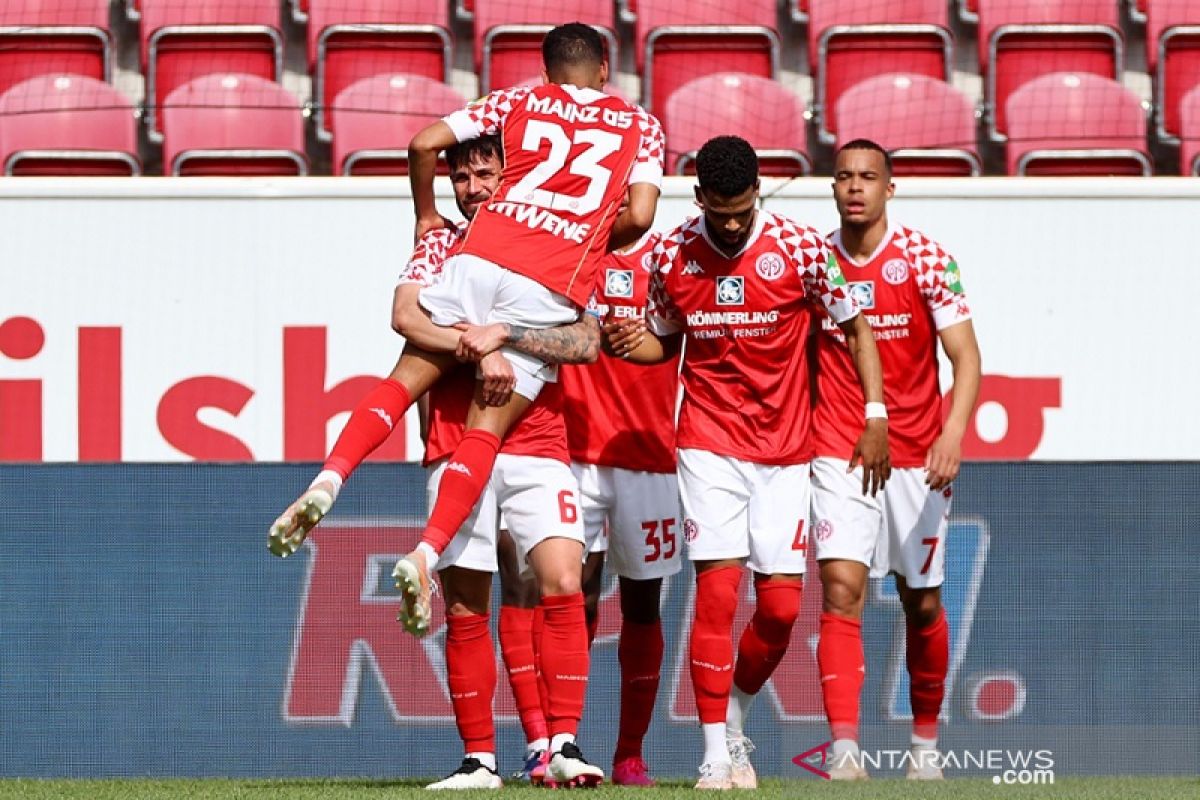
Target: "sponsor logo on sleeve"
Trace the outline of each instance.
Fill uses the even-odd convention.
[[[826,267],[826,276],[829,283],[834,286],[844,286],[846,282],[836,256],[831,250],[828,256]]]
[[[963,289],[961,282],[961,275],[956,261],[950,260],[945,269],[945,279],[947,287],[950,291],[956,294],[963,294]]]

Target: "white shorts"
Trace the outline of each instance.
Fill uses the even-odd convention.
[[[430,315],[433,323],[440,326],[449,326],[462,322],[478,325],[505,322],[533,328],[547,328],[576,322],[580,311],[569,299],[550,290],[527,277],[470,254],[459,254],[445,260],[440,281],[419,291],[419,303]],[[505,346],[501,351],[512,364],[517,375],[517,393],[533,400],[544,384],[557,381],[557,367]]]
[[[590,552],[608,552],[607,560],[611,571],[619,576],[635,580],[645,580],[675,575],[682,567],[682,536],[678,481],[674,473],[655,473],[573,462],[571,468],[579,483],[584,525]]]
[[[875,498],[862,495],[862,468],[846,473],[848,462],[842,459],[820,457],[813,461],[813,526],[817,558],[854,560],[869,566],[873,577],[882,577],[889,573],[898,574],[911,588],[930,588],[940,586],[944,579],[944,553],[952,495],[951,488],[932,492],[926,484],[924,468],[894,468],[883,492]]]
[[[584,543],[583,525],[578,510],[577,483],[569,467],[558,460],[500,453],[497,457],[491,478],[472,514],[456,534],[438,562],[438,568],[454,566],[488,572],[497,572],[496,550],[500,516],[502,512],[516,546],[519,563],[524,565],[528,553],[544,540],[560,536]],[[448,459],[442,459],[431,467],[427,485],[427,498],[431,508]]]
[[[808,539],[807,523],[810,507],[810,464],[779,466],[763,465],[701,450],[679,449],[678,454],[679,482],[684,518],[684,532],[690,561],[746,558],[750,569],[763,574],[804,574],[806,566]]]

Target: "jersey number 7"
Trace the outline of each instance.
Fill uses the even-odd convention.
[[[529,120],[526,125],[521,149],[531,152],[539,152],[543,142],[549,142],[550,148],[546,158],[531,170],[507,192],[505,199],[512,202],[525,203],[546,209],[566,211],[576,215],[590,214],[600,208],[612,176],[612,171],[601,165],[601,161],[619,150],[623,141],[620,135],[596,129],[581,129],[574,131],[573,141],[559,124],[541,120]],[[573,145],[591,145],[573,159],[568,169],[569,174],[588,179],[588,187],[582,195],[569,195],[543,188],[563,171]]]

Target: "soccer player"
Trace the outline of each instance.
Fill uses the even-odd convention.
[[[959,471],[962,438],[977,398],[981,372],[980,356],[956,261],[924,234],[888,221],[887,203],[894,193],[890,156],[877,143],[860,139],[846,143],[836,155],[833,192],[842,225],[828,239],[831,253],[873,329],[884,374],[884,390],[893,473],[881,495],[863,496],[858,490],[860,474],[852,468],[854,442],[849,433],[864,402],[840,330],[826,323],[817,337],[817,383],[820,400],[814,413],[813,515],[823,591],[823,609],[817,654],[825,709],[832,730],[834,763],[829,774],[836,779],[866,779],[858,746],[859,696],[865,673],[861,621],[869,568],[895,575],[907,624],[907,658],[914,720],[907,778],[941,779],[936,747],[937,724],[948,666],[948,629],[938,590],[944,579],[944,552],[953,482]],[[953,401],[943,426],[936,346],[939,340],[953,368]]]
[[[595,364],[564,366],[561,372],[573,473],[579,479],[583,520],[589,541],[606,542],[608,564],[619,579],[622,622],[617,654],[621,673],[620,720],[612,773],[615,785],[652,786],[641,748],[654,711],[664,647],[660,610],[662,579],[681,570],[682,533],[674,450],[674,424],[678,378],[677,356],[653,366],[632,365],[604,354]],[[628,248],[609,254],[599,268],[589,312],[600,319],[642,319],[645,314],[652,252],[660,237],[650,233]]]
[[[444,281],[422,291],[420,301],[429,318],[405,330],[410,346],[439,349],[447,333],[459,334],[459,353],[487,354],[504,344],[479,332],[492,323],[544,328],[574,321],[590,295],[597,264],[607,249],[636,241],[652,224],[662,176],[663,139],[660,124],[643,110],[600,91],[609,76],[603,40],[592,27],[573,22],[550,30],[543,41],[544,85],[497,91],[416,134],[409,149],[418,236],[445,225],[435,206],[432,184],[437,152],[456,142],[498,132],[502,138],[507,159],[501,187],[471,223],[459,254],[446,262]],[[446,544],[469,514],[486,483],[503,435],[555,373],[545,362],[505,347],[503,351],[516,368],[516,390],[503,405],[472,404],[466,434],[450,460],[453,466],[442,483],[420,546],[397,564],[406,628],[418,636],[428,632],[429,575]],[[484,327],[458,332],[451,327],[461,323]],[[579,598],[577,613],[583,618],[583,598]],[[617,210],[627,193],[625,211]]]
[[[879,405],[883,398],[878,358],[869,329],[816,231],[759,208],[758,160],[749,143],[735,136],[720,136],[706,142],[697,155],[697,201],[704,212],[665,236],[654,252],[647,331],[638,321],[606,325],[607,347],[623,359],[653,363],[668,357],[687,336],[682,361],[683,396],[676,438],[685,543],[698,575],[690,647],[690,669],[705,742],[698,789],[752,788],[757,784],[744,727],[752,701],[784,655],[800,605],[807,544],[812,446],[806,336],[823,308],[842,332],[867,400]],[[863,467],[861,492],[876,491],[888,475],[886,421],[861,410],[848,429],[857,439],[850,461]],[[757,608],[739,643],[735,667],[731,629],[744,565],[754,572]]]

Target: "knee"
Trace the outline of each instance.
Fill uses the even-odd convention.
[[[541,576],[540,588],[542,596],[556,596],[571,595],[583,592],[579,571],[564,570]]]
[[[852,619],[861,619],[865,587],[854,585],[847,581],[839,579],[825,580],[823,577],[823,611]]]
[[[937,621],[942,609],[939,589],[930,590],[910,590],[909,595],[904,602],[904,609],[908,623],[918,628],[928,627]]]
[[[787,582],[762,582],[757,587],[756,625],[776,630],[789,632],[799,614],[802,596],[802,583],[789,581]]]
[[[448,604],[446,613],[448,617],[459,617],[475,615],[484,615],[488,612],[486,608],[477,608],[478,604],[460,601]]]

